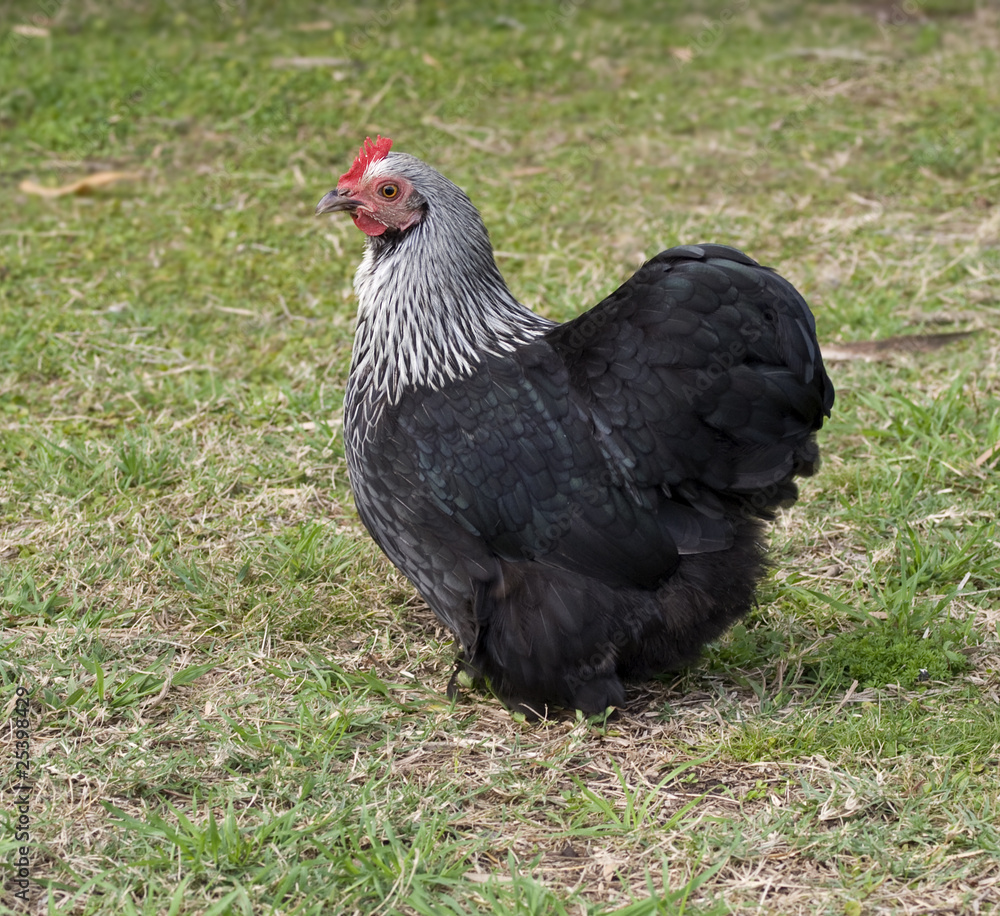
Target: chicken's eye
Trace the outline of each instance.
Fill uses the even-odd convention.
[[[391,184],[387,184],[380,187],[380,192],[383,197],[390,200],[396,197],[399,192],[398,186]]]

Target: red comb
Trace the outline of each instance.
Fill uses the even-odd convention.
[[[365,171],[370,164],[383,158],[388,154],[392,145],[392,140],[378,136],[376,143],[367,137],[349,171],[342,175],[338,183],[355,183],[360,181]]]

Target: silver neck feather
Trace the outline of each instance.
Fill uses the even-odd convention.
[[[408,388],[419,386],[437,388],[474,372],[484,354],[507,354],[551,328],[553,324],[515,301],[496,266],[488,235],[479,214],[463,192],[434,170],[406,154],[390,154],[388,165],[414,182],[429,204],[422,220],[402,233],[391,231],[380,237],[369,238],[354,283],[359,305],[348,399],[362,398],[370,402],[397,403]]]

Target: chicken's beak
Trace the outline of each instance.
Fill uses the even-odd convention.
[[[362,201],[351,197],[348,189],[336,189],[329,192],[321,199],[316,208],[315,215],[343,211],[355,211],[362,205]]]

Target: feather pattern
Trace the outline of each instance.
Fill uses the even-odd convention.
[[[812,474],[819,463],[814,434],[833,405],[833,388],[823,368],[812,314],[791,284],[735,249],[715,245],[683,246],[662,252],[592,310],[563,325],[543,319],[515,301],[496,266],[486,229],[471,202],[454,184],[412,156],[391,152],[368,166],[365,177],[405,179],[420,194],[423,216],[407,228],[371,235],[355,278],[359,321],[345,405],[346,453],[358,512],[372,536],[458,637],[469,673],[489,681],[506,701],[536,711],[563,705],[593,713],[624,702],[623,683],[682,665],[749,608],[764,565],[761,524],[798,495],[794,476]]]

